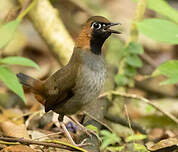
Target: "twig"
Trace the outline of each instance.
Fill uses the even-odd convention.
[[[58,135],[59,135],[63,132],[55,132],[57,133],[52,133],[39,137],[33,139],[33,140],[37,140],[51,136]]]
[[[124,104],[124,107],[127,118],[129,126],[129,127],[131,130],[132,137],[134,134],[133,130],[131,126],[131,125],[130,121],[131,123],[129,116],[127,108],[127,106],[128,105]],[[135,143],[135,140],[133,140],[133,143]]]
[[[65,143],[57,141],[50,141],[52,140],[48,141],[43,142],[45,141],[37,141],[21,138],[16,138],[4,137],[0,137],[0,141],[1,140],[8,142],[18,142],[22,144],[25,144],[30,145],[28,144],[40,145],[52,147],[63,149],[74,151],[73,150],[77,151],[76,150],[84,152],[85,152],[87,151],[81,148],[77,147],[76,147],[67,143]],[[54,142],[56,143],[51,143]]]
[[[141,101],[152,106],[153,107],[157,110],[161,112],[162,114],[166,116],[177,124],[178,124],[178,119],[170,113],[162,110],[160,107],[153,103],[149,100],[143,97],[135,95],[136,94],[129,94],[123,93],[116,91],[118,92],[114,91],[110,91],[112,92],[107,92],[100,95],[99,98],[101,98],[105,96],[111,95],[111,94],[120,96],[128,98],[136,99]]]
[[[128,121],[120,117],[115,115],[111,115],[107,113],[104,118],[109,121],[114,122],[112,123],[117,123],[127,127],[129,127],[129,125]],[[131,121],[130,122],[132,129],[138,131],[143,134],[147,134],[146,130],[141,127],[140,125],[135,123],[136,122]]]
[[[15,121],[22,118],[23,117],[28,116],[34,114],[34,110],[33,112],[28,112],[21,115],[13,118],[14,122]],[[40,110],[36,112],[42,111],[43,110]]]
[[[127,43],[132,42],[136,42],[138,41],[138,37],[139,35],[138,30],[136,24],[136,23],[142,20],[144,16],[145,10],[146,10],[147,0],[139,0],[137,4],[137,7],[134,18],[132,22],[131,29],[130,27],[130,32]]]
[[[113,132],[113,131],[108,125],[101,121],[97,119],[93,116],[87,112],[85,110],[84,113],[85,114],[89,117],[97,122],[105,127],[110,131]]]
[[[24,2],[24,6],[23,4],[21,11],[20,9],[19,15],[26,9],[31,2],[33,0],[27,0]]]
[[[141,58],[146,62],[151,65],[152,68],[156,68],[157,66],[157,65],[154,59],[152,59],[145,51],[144,54],[140,55]]]

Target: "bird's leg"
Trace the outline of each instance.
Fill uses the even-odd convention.
[[[61,116],[59,115],[58,119],[63,130],[65,135],[73,145],[79,147],[87,145],[85,144],[86,140],[85,138],[80,144],[76,144],[74,140],[72,138],[64,123],[65,122],[61,121]],[[63,121],[63,118],[62,119]]]
[[[81,128],[81,130],[82,130],[91,138],[92,138],[92,134],[96,136],[97,137],[99,136],[93,131],[88,129],[80,123],[75,119],[73,117],[69,116],[67,117],[69,118]]]

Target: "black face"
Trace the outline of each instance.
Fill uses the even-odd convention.
[[[103,38],[107,39],[111,34],[111,33],[112,32],[108,31],[107,30],[108,23],[94,22],[91,24],[92,34],[93,37]]]
[[[110,29],[111,26],[114,26],[119,24],[121,23],[111,23],[97,22],[92,22],[91,25],[92,32],[93,36],[99,36],[104,38],[105,37],[107,38],[109,36],[113,33],[118,34],[120,34],[120,32]]]
[[[112,33],[119,34],[120,34],[120,32],[113,30],[110,29],[111,26],[114,26],[120,24],[118,23],[112,23],[96,22],[92,22],[91,25],[92,32],[90,44],[91,48],[91,51],[96,54],[101,54],[101,49],[104,42]]]

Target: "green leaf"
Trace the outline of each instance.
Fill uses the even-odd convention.
[[[173,44],[178,44],[178,25],[170,21],[161,19],[146,19],[141,22],[137,23],[138,29],[141,33],[157,41],[162,42]]]
[[[108,149],[106,150],[113,152],[119,152],[123,150],[124,150],[125,147],[123,146],[110,146],[106,148]]]
[[[100,148],[102,152],[106,147],[107,149],[108,145],[110,145],[110,140],[108,139],[104,139],[106,140],[103,140]]]
[[[93,125],[89,124],[91,125],[87,125],[86,128],[92,131],[94,131],[98,134],[99,133],[98,128]]]
[[[165,76],[175,78],[173,77],[177,78],[178,74],[178,60],[170,60],[168,61],[167,61],[159,65],[155,71],[153,72],[152,76],[165,75]]]
[[[10,64],[15,65],[13,64],[26,66],[33,67],[39,70],[40,69],[38,65],[33,61],[27,58],[14,56],[10,56],[12,57],[8,57],[1,59],[0,58],[0,63],[6,64]]]
[[[156,76],[163,75],[168,77],[168,79],[167,80],[160,83],[160,85],[173,84],[177,83],[178,81],[178,60],[168,60],[170,61],[166,61],[165,63],[160,64],[157,68],[152,74],[152,76]]]
[[[148,8],[149,8],[155,11],[160,14],[168,17],[174,21],[178,23],[178,11],[169,5],[166,1],[167,0],[148,0]]]
[[[5,24],[0,27],[0,48],[3,48],[13,37],[18,26],[25,15],[36,5],[37,1],[38,0],[34,0],[28,7],[27,9],[26,9],[22,12],[21,13],[18,17],[18,18]]]
[[[120,142],[121,141],[120,137],[117,136],[117,135],[106,130],[101,130],[100,133],[102,137],[101,137],[103,141],[102,140],[101,150],[103,150],[109,146],[107,145],[111,145],[112,143],[112,145]]]
[[[147,136],[142,134],[134,134],[136,135],[132,135],[126,138],[126,142],[129,142],[138,140],[142,140],[147,138]]]
[[[122,86],[128,84],[129,80],[128,79],[125,75],[117,74],[115,77],[115,81],[117,85]]]
[[[147,105],[146,108],[146,112],[149,112],[147,113],[155,111],[155,107],[154,109],[151,105]]]
[[[107,130],[101,130],[100,133],[102,136],[110,136],[112,133]]]
[[[175,84],[178,83],[178,76],[173,78],[168,78],[166,81],[160,82],[160,85]]]
[[[166,16],[177,23],[178,23],[178,11],[169,5],[166,1],[167,0],[149,0],[147,1],[148,5],[148,9],[149,8],[153,10],[162,15]],[[132,0],[137,2],[139,0]]]
[[[125,70],[125,75],[129,77],[134,77],[137,73],[136,68],[128,65],[127,66]]]
[[[134,150],[137,152],[149,152],[144,145],[134,143]]]
[[[138,56],[136,55],[130,55],[126,57],[126,63],[131,66],[136,67],[142,67],[142,62]]]
[[[10,71],[7,67],[0,66],[0,80],[6,84],[9,89],[10,89],[23,99],[24,103],[26,101],[24,95],[23,89],[17,78],[15,74]]]
[[[20,24],[20,20],[16,19],[16,20],[11,21],[6,24],[1,26],[0,29],[0,48],[2,48],[12,39],[14,35],[18,25]]]
[[[144,52],[144,51],[141,45],[135,42],[130,42],[128,46],[129,47],[126,47],[125,51],[126,51],[133,54],[143,54]]]

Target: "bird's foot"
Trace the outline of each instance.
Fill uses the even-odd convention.
[[[67,116],[74,122],[75,122],[80,129],[81,130],[87,134],[91,139],[92,137],[92,135],[98,136],[97,135],[94,131],[88,129],[76,120],[70,116]]]
[[[90,145],[89,143],[86,143],[87,139],[84,139],[80,144],[76,144],[75,142],[68,131],[64,123],[62,122],[60,122],[61,126],[63,129],[66,136],[73,145],[79,147]]]
[[[83,141],[79,144],[76,144],[73,140],[73,143],[71,143],[75,146],[80,147],[91,145],[91,143],[87,143],[87,139],[86,139],[82,140]]]
[[[98,137],[97,133],[96,133],[92,130],[90,130],[84,126],[80,124],[81,126],[80,125],[81,130],[85,133],[86,133],[91,139],[93,134],[95,136]]]

